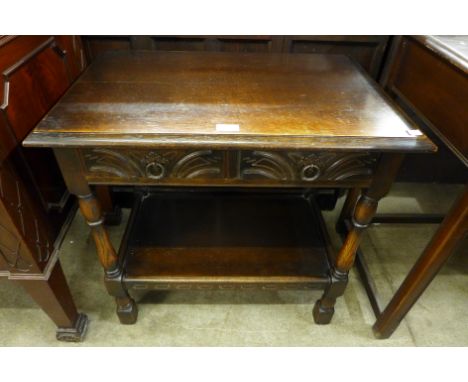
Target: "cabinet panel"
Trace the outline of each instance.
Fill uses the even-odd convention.
[[[0,162],[9,161],[14,168],[14,174],[19,178],[30,195],[31,200],[48,216],[53,231],[57,233],[68,211],[60,212],[66,203],[68,194],[59,169],[52,151],[48,149],[26,149],[22,147],[22,140],[27,135],[68,89],[74,80],[83,70],[86,64],[80,38],[76,36],[2,36],[0,40],[0,71],[2,75],[0,82]]]
[[[111,50],[152,50],[175,51],[219,51],[242,52],[273,53],[319,53],[344,54],[353,58],[372,76],[376,79],[380,71],[383,56],[389,40],[388,36],[271,36],[264,35],[258,36],[249,36],[244,35],[240,36],[83,36],[88,58],[92,60],[103,52]]]
[[[49,223],[42,212],[35,203],[24,183],[17,174],[16,170],[10,161],[4,161],[0,166],[0,271],[7,271],[13,273],[37,273],[43,270],[54,248],[54,237]]]
[[[343,54],[353,58],[357,62],[374,78],[378,77],[382,63],[383,55],[388,42],[388,36],[291,36],[286,39],[285,44],[285,51],[293,53],[313,53],[336,54]]]
[[[383,88],[395,102],[420,128],[438,147],[438,152],[434,154],[408,155],[403,162],[398,180],[407,181],[463,183],[466,179],[466,169],[468,153],[468,137],[466,130],[468,93],[468,79],[466,70],[464,71],[446,56],[450,49],[434,45],[439,39],[433,36],[399,36],[394,38],[381,80]]]

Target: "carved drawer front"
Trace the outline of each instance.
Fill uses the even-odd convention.
[[[100,181],[105,179],[109,181],[116,181],[150,183],[188,183],[200,180],[220,179],[224,178],[223,169],[223,155],[222,151],[204,150],[138,150],[103,148],[84,150],[84,160],[88,179]]]
[[[296,184],[334,183],[370,180],[376,160],[376,155],[368,153],[307,152],[266,151],[254,150],[241,152],[240,165],[240,178],[246,180],[255,180],[269,182],[276,182]]]
[[[277,184],[296,186],[320,184],[331,185],[362,183],[370,180],[376,159],[375,155],[368,153],[306,152],[291,151],[231,150],[141,150],[103,148],[83,149],[83,158],[88,180],[92,182],[129,183],[207,185],[238,185],[247,184],[271,186]]]

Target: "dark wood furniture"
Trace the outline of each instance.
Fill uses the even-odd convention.
[[[435,135],[442,144],[460,162],[456,165],[461,167],[462,181],[467,185],[468,177],[468,51],[468,38],[464,36],[402,36],[397,38],[393,46],[389,63],[384,74],[383,85],[392,98],[430,135]],[[391,335],[408,312],[424,291],[468,232],[468,185],[464,190],[445,217],[439,228],[385,309],[380,314],[374,290],[368,288],[377,310],[378,317],[374,327],[375,335],[379,338],[387,338]],[[448,171],[457,171],[453,166]]]
[[[72,36],[2,36],[0,40],[0,69],[2,76],[0,91],[0,264],[0,277],[7,277],[21,285],[58,326],[57,338],[62,340],[79,341],[85,333],[87,321],[86,316],[77,312],[58,258],[60,243],[76,209],[76,203],[68,192],[52,151],[48,149],[24,149],[21,144],[22,140],[71,85],[84,68],[85,63],[80,38]]]
[[[113,51],[144,50],[159,51],[187,51],[228,52],[274,53],[341,54],[347,55],[362,67],[372,78],[377,79],[380,75],[390,38],[389,36],[355,35],[341,36],[337,35],[329,36],[325,35],[299,36],[263,35],[251,36],[247,35],[235,36],[231,35],[225,36],[208,35],[202,36],[189,35],[185,36],[178,35],[152,36],[82,36],[87,59],[91,62],[102,53]],[[316,198],[319,208],[323,210],[334,210],[337,200],[342,191],[337,189],[321,189]],[[114,193],[117,205],[132,207],[129,195],[132,191],[125,187],[110,187],[121,192]],[[101,198],[101,191],[96,195],[103,201],[107,198]],[[111,208],[103,205],[107,213]],[[106,223],[110,217],[106,215]],[[107,193],[105,187],[103,192]]]
[[[80,208],[92,231],[109,293],[116,298],[117,313],[122,323],[131,324],[137,320],[137,307],[130,294],[133,289],[209,288],[317,288],[325,291],[313,310],[315,322],[328,324],[333,316],[336,298],[343,294],[361,236],[376,211],[378,200],[387,194],[405,152],[435,152],[435,146],[418,130],[412,129],[382,96],[378,88],[345,56],[322,55],[183,52],[123,52],[102,54],[24,141],[25,146],[53,148],[70,192],[78,196]],[[353,227],[336,256],[327,243],[326,234],[313,198],[314,188],[365,189],[357,204],[352,219]],[[114,249],[104,228],[100,205],[89,187],[94,184],[133,185],[140,190],[119,253]]]
[[[373,78],[377,79],[380,73],[384,56],[390,36],[353,35],[341,36],[336,35],[330,36],[321,35],[309,36],[281,36],[277,35],[269,36],[250,36],[246,35],[238,36],[216,36],[212,35],[204,36],[167,36],[82,36],[87,58],[91,62],[100,54],[107,51],[126,50],[186,51],[233,52],[278,53],[309,53],[344,54],[352,58],[362,66]]]

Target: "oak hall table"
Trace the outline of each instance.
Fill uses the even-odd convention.
[[[104,271],[107,290],[116,300],[118,317],[123,324],[135,323],[138,309],[130,294],[134,289],[277,288],[322,289],[325,293],[312,310],[316,324],[328,324],[332,318],[336,298],[343,294],[361,236],[376,211],[378,200],[388,192],[405,152],[433,152],[437,148],[418,130],[413,128],[391,107],[371,81],[346,56],[175,52],[112,52],[97,59],[26,139],[25,146],[53,148],[70,192],[78,196],[81,211],[90,227]],[[355,207],[352,219],[353,227],[336,256],[331,250],[320,214],[314,204],[313,190],[317,188],[365,189]],[[134,185],[139,191],[119,252],[113,248],[103,224],[101,209],[89,185]]]

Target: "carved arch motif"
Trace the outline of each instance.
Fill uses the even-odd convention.
[[[92,173],[99,173],[120,178],[128,179],[145,178],[156,180],[167,178],[190,179],[201,177],[220,176],[222,173],[222,157],[220,153],[209,150],[184,151],[166,150],[117,150],[105,148],[96,148],[85,152],[85,161],[88,171]]]
[[[298,152],[292,152],[252,151],[243,153],[241,164],[241,178],[248,178],[257,177],[280,181],[295,181],[312,182],[317,180],[326,181],[339,181],[371,176],[376,157],[368,153],[347,153],[325,152],[310,153]]]

